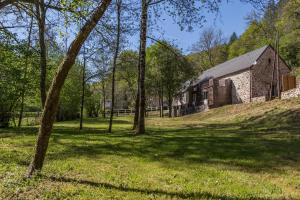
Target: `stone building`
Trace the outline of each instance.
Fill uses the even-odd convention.
[[[277,58],[274,48],[270,45],[268,45],[225,62],[205,71],[194,81],[187,81],[184,88],[174,100],[173,106],[175,115],[191,113],[197,111],[218,107],[229,104],[246,103],[256,101],[266,101],[276,97],[277,98],[283,87],[282,82],[282,76],[289,76],[291,69],[279,55]],[[277,62],[279,67],[277,68]],[[277,76],[277,70],[279,73]]]

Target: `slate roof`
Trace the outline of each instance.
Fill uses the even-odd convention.
[[[204,81],[208,80],[212,78],[216,78],[235,72],[246,69],[251,67],[263,53],[269,46],[270,45],[266,45],[266,46],[260,48],[253,51],[247,53],[238,57],[234,58],[216,66],[205,71],[194,81],[192,85],[194,86]]]

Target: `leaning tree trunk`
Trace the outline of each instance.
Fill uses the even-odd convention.
[[[145,63],[146,57],[146,50],[147,30],[148,10],[147,0],[142,0],[142,7],[141,22],[140,43],[140,62],[139,60],[140,66],[140,79],[139,90],[140,88],[139,97],[139,113],[136,134],[144,134],[145,132],[145,100],[146,102],[145,93],[145,83],[144,85],[145,79],[145,69],[146,61]]]
[[[116,41],[115,52],[113,60],[113,64],[112,79],[112,98],[110,114],[110,119],[108,132],[111,133],[112,131],[113,116],[114,112],[115,98],[115,74],[117,65],[117,61],[119,52],[120,41],[121,27],[121,8],[122,0],[118,0],[116,4],[117,8],[117,36]]]
[[[85,90],[85,76],[86,66],[85,47],[84,49],[83,62],[82,77],[82,92],[81,101],[80,116],[80,125],[79,129],[82,130],[83,126],[83,110],[84,106]]]
[[[57,73],[52,82],[46,101],[42,116],[41,123],[35,149],[35,153],[32,161],[28,169],[27,176],[30,177],[36,170],[40,170],[42,169],[52,129],[58,105],[59,100],[60,92],[63,86],[69,71],[73,65],[78,54],[83,44],[89,35],[103,15],[111,2],[111,0],[102,0],[100,5],[96,8],[90,19],[86,21],[85,25],[81,29],[77,36],[71,44],[69,49],[65,57],[59,67]]]
[[[45,25],[46,13],[44,0],[39,0],[37,1],[36,2],[36,6],[37,18],[39,31],[39,35],[40,55],[40,93],[42,108],[44,108],[46,99],[46,75],[47,63],[45,37]]]

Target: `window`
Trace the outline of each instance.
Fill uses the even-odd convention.
[[[276,85],[272,85],[272,92],[271,90],[272,94],[271,93],[272,97],[278,96],[277,95],[277,86]]]
[[[268,60],[269,65],[270,63],[271,65],[271,61],[272,61],[270,57]]]
[[[203,91],[202,96],[202,98],[203,100],[208,99],[208,91]]]

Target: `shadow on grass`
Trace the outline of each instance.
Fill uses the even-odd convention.
[[[48,159],[64,159],[75,156],[82,156],[94,158],[101,155],[132,156],[140,157],[154,161],[165,163],[176,161],[188,162],[196,164],[217,164],[226,165],[226,167],[249,171],[250,172],[281,170],[285,166],[293,167],[298,169],[300,161],[300,125],[297,121],[300,117],[300,110],[284,112],[271,111],[270,113],[237,123],[225,124],[205,124],[194,126],[188,125],[184,128],[176,129],[160,129],[150,128],[146,135],[135,137],[129,137],[128,130],[120,131],[113,134],[98,134],[98,132],[88,131],[73,137],[70,136],[72,130],[58,130],[54,137],[62,144],[66,148],[60,152],[54,152],[49,155]],[[65,139],[70,139],[69,143],[62,141]]]
[[[85,157],[93,159],[101,156],[110,155],[125,157],[135,156],[152,161],[158,161],[163,164],[183,162],[183,163],[200,164],[210,164],[223,165],[227,168],[230,168],[252,172],[267,171],[281,171],[283,167],[287,166],[296,169],[300,169],[300,123],[297,122],[300,117],[300,109],[297,110],[281,112],[277,110],[273,110],[260,116],[254,117],[239,123],[208,124],[186,125],[186,127],[169,129],[156,127],[149,128],[147,134],[136,137],[130,134],[128,129],[119,130],[112,134],[106,134],[106,129],[91,129],[87,128],[82,131],[73,128],[59,127],[55,127],[54,132],[51,138],[50,150],[46,158],[50,160],[64,160],[70,157]],[[187,164],[175,164],[174,167],[185,167]],[[5,162],[9,162],[10,157],[6,157]],[[17,160],[22,160],[20,155]],[[3,156],[0,155],[0,162]]]
[[[211,199],[234,200],[239,199],[241,200],[246,199],[244,200],[249,199],[249,197],[245,198],[226,196],[228,195],[217,195],[207,192],[178,192],[166,191],[159,189],[154,189],[146,188],[148,189],[140,188],[133,188],[122,185],[116,185],[109,183],[101,182],[97,182],[86,180],[75,179],[64,177],[55,177],[51,176],[53,177],[44,177],[46,178],[52,180],[50,181],[68,183],[85,185],[93,187],[98,187],[125,192],[131,192],[143,194],[148,195],[156,195],[165,196],[168,198],[174,198],[191,199],[189,198],[196,199],[204,198],[207,199]],[[266,200],[269,198],[263,198],[255,197],[255,199],[262,200]]]

